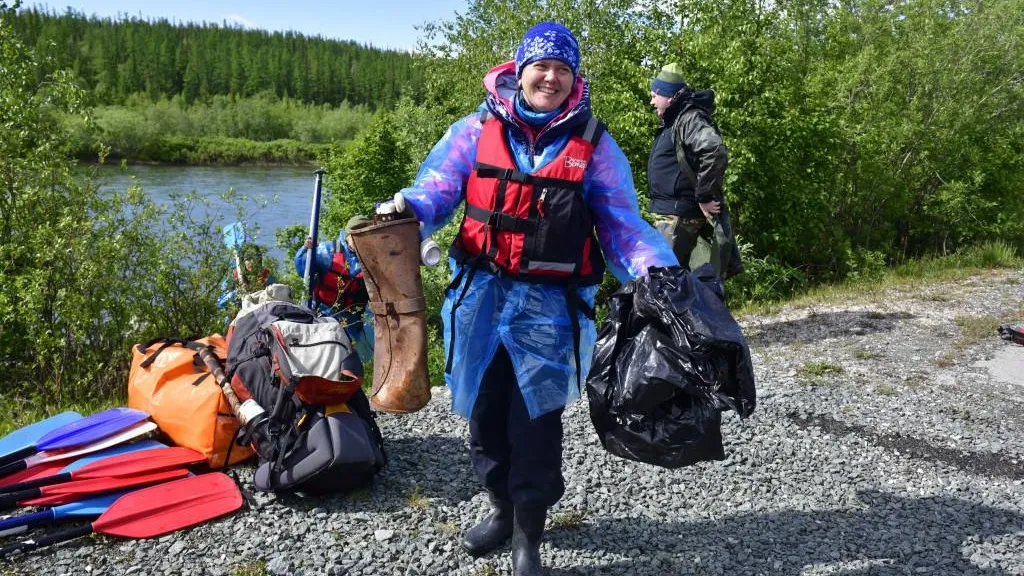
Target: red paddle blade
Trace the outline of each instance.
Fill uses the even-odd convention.
[[[133,476],[91,479],[76,481],[40,488],[41,497],[19,502],[20,506],[32,505],[37,506],[48,506],[64,504],[77,501],[89,496],[179,479],[189,475],[188,469],[173,469]]]
[[[189,466],[205,462],[206,459],[204,455],[192,449],[181,447],[166,447],[117,455],[95,461],[73,472],[73,478],[77,480],[110,477],[134,476],[158,471]]]
[[[181,479],[139,490],[128,494],[119,499],[91,525],[95,532],[134,538],[147,538],[190,527],[237,510],[243,503],[242,495],[232,479],[223,473],[213,473]]]
[[[0,488],[13,484],[31,481],[53,475],[59,473],[67,463],[65,462],[47,462],[34,467],[28,468],[7,476],[0,478]]]

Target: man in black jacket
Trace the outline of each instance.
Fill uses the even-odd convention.
[[[691,263],[691,256],[702,235],[712,246],[710,260],[723,280],[742,271],[739,253],[733,238],[728,212],[725,207],[722,187],[725,169],[728,163],[728,153],[713,119],[714,95],[712,90],[694,91],[685,83],[680,64],[672,63],[663,67],[652,83],[651,102],[662,121],[654,140],[648,163],[648,178],[651,201],[650,209],[656,216],[656,227],[671,245],[682,266],[703,264],[697,259]]]

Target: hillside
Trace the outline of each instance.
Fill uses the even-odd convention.
[[[163,19],[147,20],[126,17],[119,19],[88,17],[72,10],[59,14],[34,8],[20,10],[12,23],[23,41],[48,59],[37,71],[37,80],[56,69],[71,69],[99,104],[117,104],[140,92],[153,100],[181,95],[188,103],[220,94],[241,98],[269,92],[279,98],[289,97],[307,103],[337,105],[343,103],[390,107],[402,93],[420,98],[424,78],[408,53],[378,49],[353,42],[311,37],[296,33],[267,32],[213,24],[175,24]]]

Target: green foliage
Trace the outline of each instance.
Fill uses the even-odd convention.
[[[164,209],[153,204],[136,185],[120,193],[101,194],[88,178],[77,177],[73,160],[68,156],[59,115],[76,116],[88,128],[83,94],[65,73],[56,73],[37,81],[37,56],[20,42],[10,26],[14,9],[0,2],[0,111],[0,185],[3,191],[0,201],[0,364],[6,374],[0,388],[6,401],[24,400],[40,406],[95,405],[123,396],[125,372],[132,344],[160,335],[186,336],[209,333],[218,327],[214,299],[222,270],[228,267],[217,228],[207,219],[196,219],[196,198],[182,197]]]
[[[61,14],[31,8],[12,15],[10,20],[23,41],[53,59],[35,72],[37,82],[56,69],[74,70],[77,80],[102,103],[120,103],[142,91],[151,98],[180,96],[189,104],[218,95],[250,97],[267,91],[281,98],[290,96],[304,102],[339,104],[346,102],[390,108],[403,93],[416,97],[422,90],[422,73],[407,52],[375,49],[352,41],[340,41],[288,32],[270,32],[207,24],[175,25],[162,18],[150,21],[124,16],[116,19],[89,17],[69,9]]]
[[[693,88],[716,90],[716,118],[731,155],[725,182],[736,228],[748,244],[746,273],[730,283],[730,299],[775,299],[811,284],[846,277],[870,277],[886,266],[997,239],[1012,243],[1024,242],[1024,197],[1019,186],[1024,177],[1024,88],[1020,74],[1024,61],[1024,14],[1013,0],[967,1],[954,6],[940,0],[916,0],[895,5],[879,0],[856,0],[839,4],[808,0],[767,3],[750,0],[681,0],[653,3],[638,11],[631,1],[475,0],[455,20],[427,25],[422,46],[428,101],[447,119],[471,111],[484,97],[480,80],[489,68],[512,56],[523,30],[545,18],[568,24],[581,41],[582,71],[591,81],[593,106],[629,158],[641,197],[646,186],[645,167],[656,120],[648,105],[650,79],[664,62],[680,61]]]
[[[352,216],[372,214],[376,202],[388,199],[409,182],[411,161],[409,153],[399,142],[392,124],[393,113],[381,112],[359,137],[344,149],[333,146],[322,159],[322,164],[327,171],[325,178],[325,203],[321,221],[321,229],[338,233]]]
[[[307,163],[325,151],[327,142],[344,143],[350,140],[373,119],[373,114],[364,106],[351,107],[346,102],[339,106],[302,104],[292,99],[278,99],[273,94],[263,93],[250,98],[214,97],[209,102],[187,105],[181,97],[152,101],[142,94],[128,99],[125,105],[97,107],[90,113],[95,122],[87,125],[74,115],[60,115],[62,128],[70,134],[67,143],[68,150],[79,159],[92,161],[96,159],[98,142],[109,148],[108,157],[133,161],[191,164]]]

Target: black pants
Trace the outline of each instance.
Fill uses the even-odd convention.
[[[509,355],[500,344],[493,360],[483,375],[480,392],[472,410],[470,421],[470,452],[472,464],[481,483],[500,498],[511,501],[518,507],[550,507],[560,499],[566,489],[561,469],[562,461],[562,408],[531,420],[523,399]]]

